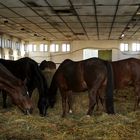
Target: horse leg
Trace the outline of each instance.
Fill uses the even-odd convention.
[[[67,100],[66,91],[61,91],[62,101],[62,111],[63,109],[62,117],[65,117],[66,115],[66,104]]]
[[[68,103],[68,112],[71,113],[72,113],[72,91],[69,91],[68,94],[68,101],[67,99]]]
[[[135,87],[136,99],[134,107],[134,111],[138,108],[140,100],[140,85],[137,84]]]
[[[2,91],[3,103],[3,108],[7,108],[6,100],[7,98],[7,93],[6,92],[2,90],[1,93]]]
[[[87,114],[87,115],[91,116],[95,105],[96,103],[96,96],[97,90],[93,89],[94,90],[90,90],[89,93],[89,108]]]

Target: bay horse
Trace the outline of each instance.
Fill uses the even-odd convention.
[[[56,99],[57,88],[59,88],[62,98],[62,108],[63,110],[62,117],[66,117],[66,105],[68,102],[69,111],[72,108],[71,99],[72,92],[79,92],[88,90],[89,102],[89,108],[87,112],[87,115],[92,115],[93,110],[96,103],[96,96],[97,96],[99,92],[98,92],[101,87],[107,84],[106,97],[106,109],[108,114],[114,114],[113,95],[113,89],[112,74],[112,70],[109,62],[98,58],[90,58],[90,59],[79,61],[73,61],[69,59],[64,60],[60,65],[56,71],[53,77],[49,91],[50,96],[50,106],[54,106]]]
[[[140,59],[134,58],[129,58],[121,60],[110,62],[110,63],[112,67],[113,72],[113,76],[114,82],[113,80],[114,85],[114,89],[118,90],[120,89],[124,89],[124,88],[129,86],[134,87],[134,91],[136,95],[134,96],[136,96],[136,100],[134,106],[134,111],[138,108],[140,101]],[[104,91],[102,91],[102,93],[100,93],[98,97],[98,98],[101,102],[101,103],[104,107]]]
[[[39,66],[41,70],[43,70],[47,68],[50,69],[56,69],[56,65],[53,61],[49,61],[43,60],[40,64]]]
[[[127,86],[131,86],[134,87],[134,90],[136,94],[136,101],[134,106],[134,110],[136,110],[136,107],[137,109],[140,101],[140,59],[133,58],[129,58],[127,59],[122,60],[111,62],[111,63],[114,75],[114,88],[117,89],[122,89]]]
[[[32,102],[27,93],[27,88],[24,82],[21,80],[17,78],[5,67],[0,63],[0,89],[3,90],[7,91],[7,93],[11,98],[13,103],[16,105],[26,114],[32,113],[33,107],[33,106]]]
[[[47,82],[48,86],[49,88],[54,74],[56,70],[56,64],[52,61],[48,61],[44,60],[40,63],[39,67],[41,70]]]
[[[23,81],[26,79],[27,81],[26,83],[27,89],[29,93],[30,97],[31,97],[33,91],[36,87],[38,89],[39,95],[38,106],[40,115],[45,116],[46,114],[46,109],[48,106],[48,100],[47,96],[48,88],[47,83],[43,75],[40,70],[37,62],[32,59],[28,57],[25,57],[15,61],[14,60],[10,60],[0,59],[0,63],[4,65],[12,74]],[[6,97],[4,97],[5,101],[3,102],[6,102]],[[7,95],[5,94],[4,94],[5,96]]]

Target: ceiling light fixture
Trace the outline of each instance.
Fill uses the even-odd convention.
[[[122,38],[125,36],[123,32],[121,35],[121,39]]]

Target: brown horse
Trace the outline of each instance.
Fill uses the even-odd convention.
[[[140,59],[133,58],[130,58],[121,60],[118,61],[110,62],[114,75],[113,73],[114,77],[113,75],[114,83],[114,89],[119,90],[119,89],[123,89],[128,86],[130,86],[134,87],[134,90],[136,94],[136,99],[134,107],[134,111],[135,110],[138,108],[140,100]],[[98,97],[100,100],[102,105],[105,105],[103,104],[104,96],[103,92],[104,92],[103,90],[102,93],[100,93]]]
[[[26,114],[32,113],[33,107],[33,106],[32,102],[27,93],[27,89],[24,83],[24,82],[17,78],[5,67],[0,63],[0,89],[6,91],[7,93],[11,98],[13,103],[15,104]]]
[[[140,100],[140,59],[132,58],[128,58],[130,59],[126,59],[112,62],[111,64],[113,69],[114,75],[114,88],[117,89],[121,89],[127,86],[133,86],[134,88],[134,90],[136,94],[136,100],[134,108],[134,110],[138,107]]]
[[[53,61],[49,61],[43,60],[40,64],[39,66],[41,70],[43,70],[47,68],[52,69],[56,69],[56,65]]]
[[[44,60],[40,63],[39,67],[41,70],[47,82],[48,86],[49,88],[54,74],[56,70],[56,64],[52,61],[48,61]]]
[[[73,61],[68,59],[62,62],[56,71],[53,77],[49,91],[50,97],[50,105],[54,105],[56,101],[56,98],[57,88],[59,88],[62,98],[62,104],[63,112],[62,117],[65,117],[66,113],[66,105],[68,102],[69,110],[72,108],[71,100],[71,96],[73,92],[79,92],[88,90],[89,100],[89,108],[87,114],[87,115],[91,115],[93,111],[94,107],[96,103],[96,98],[99,92],[99,89],[107,83],[106,102],[106,107],[107,113],[112,114],[114,114],[113,97],[112,75],[112,70],[108,62],[97,58],[93,58],[85,60],[75,62]]]

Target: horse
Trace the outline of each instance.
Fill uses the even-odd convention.
[[[18,106],[21,110],[22,111],[26,114],[32,113],[33,107],[33,106],[32,102],[27,93],[27,88],[24,82],[17,78],[5,67],[0,63],[0,89],[7,91],[7,93],[11,98],[13,103]]]
[[[52,69],[56,69],[56,65],[53,61],[49,61],[43,60],[40,64],[39,66],[41,70],[44,70],[46,68]]]
[[[140,59],[134,58],[128,58],[126,59],[115,61],[110,62],[111,66],[112,66],[113,76],[114,89],[116,90],[116,94],[117,94],[117,90],[124,89],[126,87],[130,87],[128,86],[134,87],[134,91],[136,96],[136,99],[134,105],[134,111],[138,108],[140,100]],[[101,102],[101,103],[104,107],[104,94],[99,94],[99,98],[98,98]],[[102,93],[104,92],[103,90]]]
[[[52,61],[48,61],[44,60],[40,63],[39,67],[41,70],[44,76],[47,81],[48,87],[49,88],[54,74],[56,70],[56,64]]]
[[[35,88],[37,88],[39,93],[39,97],[38,104],[39,112],[41,116],[45,116],[47,112],[46,113],[46,109],[48,106],[48,101],[47,97],[48,89],[47,83],[43,75],[40,70],[37,62],[32,59],[28,57],[25,57],[15,61],[13,60],[8,60],[0,59],[0,63],[4,65],[12,74],[23,81],[26,79],[27,79],[27,84],[26,82],[27,89],[29,93],[29,94],[31,98],[32,93]],[[3,102],[6,102],[6,97],[5,97],[5,101]],[[6,96],[6,94],[4,94],[5,96]]]
[[[51,106],[54,106],[56,102],[56,97],[57,89],[59,88],[61,94],[62,100],[62,108],[63,110],[62,117],[66,117],[66,106],[68,103],[69,111],[73,110],[72,109],[71,97],[73,92],[79,92],[88,90],[89,103],[89,107],[87,113],[88,116],[92,115],[93,110],[96,103],[96,98],[99,93],[98,91],[102,86],[107,85],[106,92],[106,110],[108,114],[114,114],[113,93],[112,70],[109,62],[98,58],[90,58],[90,59],[78,61],[73,61],[69,59],[64,60],[60,65],[56,71],[53,77],[49,90],[50,97],[49,101]]]

